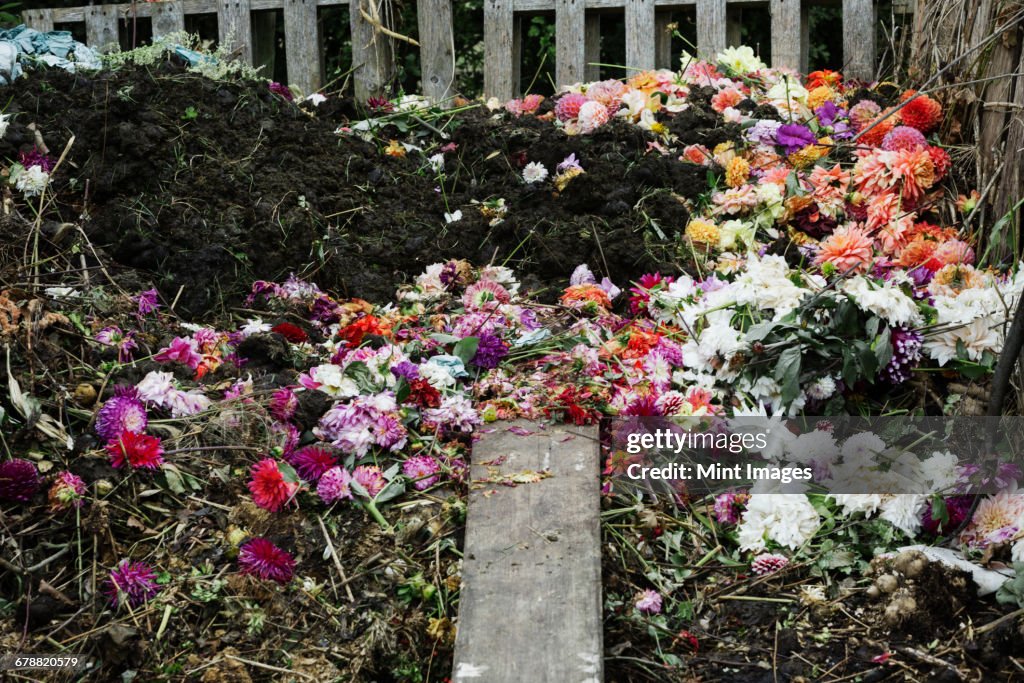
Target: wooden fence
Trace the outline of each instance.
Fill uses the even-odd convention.
[[[771,49],[773,66],[806,68],[808,44],[808,5],[795,0],[484,0],[484,86],[487,94],[506,99],[519,91],[523,18],[532,15],[554,13],[557,83],[565,84],[597,78],[603,14],[624,12],[626,44],[625,67],[637,69],[668,67],[671,59],[671,35],[668,30],[673,11],[696,11],[697,49],[702,56],[712,55],[729,45],[740,44],[738,27],[727,20],[728,7],[768,6],[771,18]],[[286,64],[289,82],[308,94],[323,85],[318,8],[343,5],[349,8],[353,60],[352,71],[356,98],[361,99],[384,92],[395,72],[393,40],[400,38],[387,26],[391,0],[163,0],[131,4],[111,4],[72,8],[27,10],[22,14],[26,25],[45,31],[62,24],[84,22],[88,44],[101,49],[118,42],[118,22],[149,17],[154,38],[185,28],[185,15],[216,14],[220,43],[231,45],[241,59],[253,64],[253,11],[283,10]],[[451,96],[456,73],[451,0],[418,0],[418,27],[420,56],[423,93],[437,102]],[[873,0],[841,0],[845,74],[849,77],[869,79],[874,75],[876,22]]]

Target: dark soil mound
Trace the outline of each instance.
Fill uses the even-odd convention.
[[[316,111],[309,105],[296,106],[270,91],[264,82],[213,82],[171,61],[155,67],[125,67],[117,71],[74,75],[57,70],[36,73],[7,89],[8,113],[18,113],[0,150],[8,158],[34,146],[33,122],[54,155],[59,153],[73,134],[76,139],[57,183],[65,221],[87,215],[86,228],[93,242],[121,265],[147,270],[168,300],[178,296],[181,313],[202,315],[223,301],[236,302],[253,279],[274,279],[293,271],[316,271],[315,280],[346,295],[378,300],[390,298],[397,283],[420,272],[427,264],[454,257],[513,265],[532,285],[563,284],[572,267],[583,261],[621,283],[675,260],[671,239],[689,219],[680,199],[707,191],[707,171],[649,150],[654,137],[627,123],[605,126],[596,135],[570,137],[534,117],[495,117],[482,107],[436,122],[451,138],[444,139],[426,126],[409,131],[390,127],[379,138],[413,140],[429,155],[451,141],[458,147],[446,155],[444,188],[419,151],[402,158],[387,157],[379,146],[334,131],[355,116],[349,101],[331,100]],[[551,171],[572,152],[587,171],[560,194],[523,183],[520,170],[529,161],[540,161]],[[719,142],[738,133],[715,123],[721,119],[694,110],[670,124],[689,141]],[[493,227],[473,203],[505,198],[508,217]],[[444,212],[462,209],[464,219],[446,226]]]

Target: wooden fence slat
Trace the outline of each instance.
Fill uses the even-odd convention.
[[[217,6],[219,41],[221,45],[226,45],[238,51],[239,59],[250,65],[253,63],[251,10],[249,0],[220,0]]]
[[[518,81],[513,85],[512,67],[515,62],[513,58],[513,0],[484,0],[484,76],[485,94],[503,100],[510,99],[518,88]]]
[[[111,5],[88,6],[85,11],[86,32],[88,45],[101,51],[119,47],[118,20],[116,7]]]
[[[184,12],[181,0],[167,0],[154,4],[152,18],[152,29],[154,38],[160,37],[184,30]]]
[[[585,35],[584,39],[585,61],[586,62],[584,72],[586,81],[591,82],[600,80],[600,68],[599,64],[601,60],[600,50],[601,44],[601,28],[600,15],[596,13],[588,13],[585,18]]]
[[[842,0],[843,56],[844,65],[843,70],[845,76],[852,79],[873,80],[875,65],[875,35],[874,8],[872,0]]]
[[[418,33],[420,45],[420,59],[423,94],[435,102],[444,101],[451,96],[455,72],[454,39],[452,9],[451,0],[421,0],[417,3],[418,19]]]
[[[585,50],[584,38],[585,32],[585,0],[555,0],[556,48],[556,67],[555,71],[556,85],[560,86],[573,84],[584,80]]]
[[[626,67],[641,69],[651,69],[655,68],[656,54],[655,9],[654,0],[628,0],[625,7]]]
[[[321,85],[319,46],[319,37],[316,0],[285,0],[283,10],[287,80],[290,85],[295,85],[301,93],[309,95],[319,89]]]
[[[34,10],[27,10],[23,12],[22,17],[25,24],[29,27],[41,32],[48,32],[54,30],[53,23],[53,11],[50,9],[38,9]]]
[[[377,30],[373,22],[378,22],[383,26],[387,20],[387,8],[388,0],[354,0],[350,6],[350,19],[353,61],[353,78],[355,97],[360,104],[365,103],[368,98],[384,96],[387,84],[391,81],[395,71],[392,39]]]
[[[672,40],[673,36],[670,27],[673,21],[673,14],[669,11],[657,13],[655,19],[655,68],[662,69],[671,68],[673,59],[672,50]]]
[[[697,47],[701,57],[714,61],[715,55],[727,46],[726,33],[726,0],[697,0],[696,7],[697,41]]]
[[[770,8],[771,16],[772,67],[785,67],[799,69],[801,54],[801,0],[771,0]]]

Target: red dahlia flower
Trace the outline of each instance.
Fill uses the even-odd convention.
[[[277,461],[271,458],[265,458],[252,467],[252,478],[248,485],[255,504],[271,512],[275,512],[281,509],[294,495],[299,487],[298,482],[289,482],[285,480]]]
[[[306,342],[309,338],[305,331],[293,323],[284,322],[271,327],[271,331],[281,335],[290,343],[298,344]]]
[[[108,442],[106,449],[111,457],[111,465],[115,468],[120,468],[127,464],[134,469],[158,469],[163,462],[163,449],[161,440],[157,437],[125,431],[119,437]]]

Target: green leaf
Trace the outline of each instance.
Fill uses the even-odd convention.
[[[344,374],[355,382],[362,392],[367,393],[376,393],[377,388],[372,373],[364,361],[354,361],[346,367]]]
[[[291,464],[282,461],[278,461],[277,464],[279,471],[280,471],[285,482],[290,483],[300,483],[300,478],[296,471]]]
[[[784,404],[790,404],[799,394],[800,390],[799,381],[802,354],[800,346],[793,346],[783,351],[776,366],[775,373],[775,379],[781,384],[781,399]]]
[[[875,356],[878,363],[878,367],[885,367],[891,359],[893,354],[891,340],[891,329],[887,326],[878,337],[874,340],[875,352]]]
[[[462,338],[455,346],[453,350],[453,355],[461,359],[464,365],[468,366],[475,355],[479,345],[479,338],[474,336]]]

